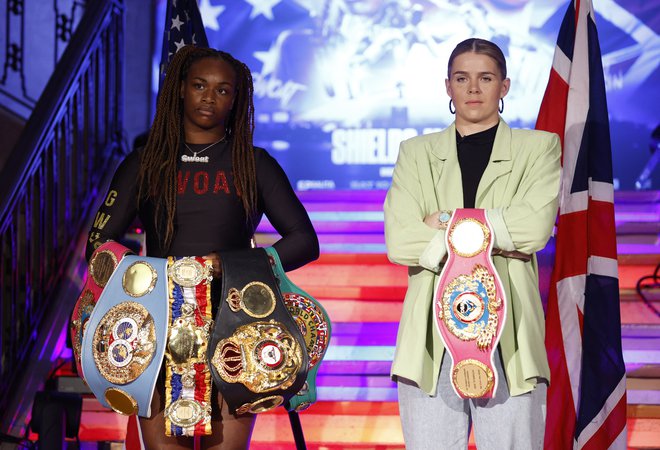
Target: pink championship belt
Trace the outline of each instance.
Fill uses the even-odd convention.
[[[81,363],[81,347],[86,324],[108,281],[113,272],[125,255],[132,253],[128,248],[114,241],[110,240],[99,246],[93,253],[90,259],[87,278],[84,283],[82,291],[73,309],[70,325],[70,332],[76,367],[78,375],[84,379]]]
[[[457,209],[452,216],[445,237],[448,255],[447,260],[441,274],[434,298],[434,315],[436,324],[445,346],[452,358],[451,377],[452,386],[460,398],[489,398],[493,396],[498,382],[493,359],[506,317],[506,303],[503,287],[490,256],[493,245],[493,232],[483,209]]]

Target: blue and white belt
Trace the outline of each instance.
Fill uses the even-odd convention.
[[[123,258],[111,276],[91,314],[83,338],[81,349],[81,363],[86,382],[101,404],[123,414],[129,415],[137,414],[143,417],[151,417],[151,400],[165,351],[169,314],[169,306],[165,300],[167,296],[167,260],[130,255]]]

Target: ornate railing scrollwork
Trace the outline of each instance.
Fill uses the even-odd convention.
[[[0,17],[4,22],[1,28],[5,36],[4,48],[0,48],[0,61],[4,61],[0,75],[0,99],[5,107],[24,119],[28,118],[47,83],[46,75],[52,72],[70,41],[86,7],[86,0],[55,0],[51,2],[36,0],[5,0],[5,14]],[[34,29],[45,30],[52,29],[52,39],[44,39],[43,33],[34,33]]]

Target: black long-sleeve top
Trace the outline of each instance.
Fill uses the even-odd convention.
[[[274,246],[280,257],[285,270],[295,269],[317,258],[319,254],[318,240],[311,222],[303,206],[295,194],[281,166],[264,149],[255,148],[258,200],[256,216],[248,221],[240,198],[237,193],[234,185],[230,144],[226,142],[213,146],[198,156],[210,157],[208,163],[181,161],[181,154],[192,155],[184,146],[180,152],[177,179],[178,191],[175,220],[175,234],[169,249],[164,248],[156,230],[154,215],[154,205],[149,202],[137,203],[137,179],[139,164],[139,150],[134,151],[125,158],[116,171],[107,194],[95,217],[86,248],[86,255],[88,260],[96,247],[109,239],[119,240],[138,215],[146,232],[148,256],[162,257],[171,256],[202,256],[214,252],[248,248],[256,227],[264,213],[282,237]],[[188,144],[192,150],[199,152],[206,146]]]

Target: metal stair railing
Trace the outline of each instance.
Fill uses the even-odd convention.
[[[67,306],[54,304],[58,286],[68,265],[72,261],[74,249],[97,198],[105,169],[119,150],[121,143],[122,117],[123,5],[122,0],[97,0],[87,3],[84,15],[39,100],[7,162],[0,180],[0,416],[12,413],[6,410],[13,395],[22,395],[15,388],[21,376],[21,370],[35,353],[34,344],[49,309]]]

